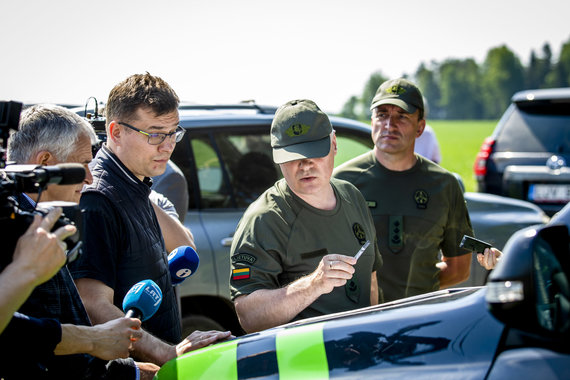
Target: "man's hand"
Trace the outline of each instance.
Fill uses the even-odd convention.
[[[39,215],[35,215],[33,221],[30,225],[25,233],[18,239],[13,258],[13,264],[22,268],[22,273],[28,275],[33,276],[34,283],[36,286],[50,279],[66,263],[66,257],[65,252],[67,248],[63,240],[69,236],[73,235],[77,229],[74,226],[68,225],[58,228],[54,233],[50,232],[52,228],[62,213],[62,209],[58,207],[52,210],[43,218]]]
[[[235,338],[230,331],[223,332],[219,331],[209,331],[205,332],[199,331],[195,331],[187,337],[181,342],[176,346],[176,356],[180,356],[185,353],[205,347],[218,341],[222,341]]]
[[[479,253],[477,255],[477,260],[481,266],[488,270],[494,269],[499,260],[502,255],[501,251],[497,249],[492,247],[493,248],[486,248],[483,254]]]
[[[129,356],[129,350],[132,349],[132,343],[136,341],[142,337],[142,331],[140,330],[141,322],[139,319],[131,318],[118,318],[102,324],[93,326],[93,336],[92,334],[93,349],[90,354],[105,360],[110,360],[118,358],[125,358]]]
[[[328,294],[336,287],[344,286],[353,276],[355,271],[354,266],[358,260],[351,256],[336,254],[331,254],[323,257],[313,272],[296,280],[284,287],[275,289],[259,289],[249,294],[241,295],[234,300],[236,311],[242,328],[249,333],[276,326],[290,321],[323,294]]]
[[[355,271],[354,266],[357,261],[354,257],[336,254],[331,254],[323,257],[320,262],[316,270],[311,274],[312,280],[317,289],[320,289],[320,294],[329,294],[335,287],[344,286],[347,281],[351,279]]]
[[[4,330],[11,318],[13,313],[20,308],[36,286],[52,278],[66,261],[65,246],[62,240],[76,232],[76,228],[72,226],[65,226],[60,228],[54,233],[49,232],[62,212],[61,208],[56,208],[43,218],[39,215],[35,215],[33,221],[23,235],[19,237],[13,254],[12,261],[4,270],[0,271],[0,281],[4,294],[0,301],[0,333]]]
[[[152,380],[160,368],[160,367],[153,363],[145,362],[136,362],[136,364],[140,371],[140,380]]]
[[[62,324],[62,338],[60,342],[56,347],[54,351],[55,355],[68,355],[82,353],[86,353],[104,360],[111,360],[119,358],[127,358],[130,354],[131,344],[142,337],[141,324],[140,320],[132,318],[118,318],[100,325],[90,326],[67,324]]]

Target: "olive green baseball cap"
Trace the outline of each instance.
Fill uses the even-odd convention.
[[[317,105],[311,100],[302,99],[289,101],[277,109],[271,127],[271,145],[273,149],[273,161],[278,164],[300,159],[324,157],[329,154],[331,142],[330,141],[330,135],[333,129],[329,119],[325,113],[321,111]]]
[[[382,104],[389,104],[398,106],[408,113],[413,113],[418,109],[424,110],[423,97],[418,87],[411,82],[403,78],[394,79],[386,81],[380,85],[372,101],[370,109],[371,110]]]

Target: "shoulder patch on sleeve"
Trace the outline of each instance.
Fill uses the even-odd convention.
[[[245,268],[241,268],[233,269],[232,272],[232,280],[250,279],[250,268],[248,267]]]
[[[231,257],[232,262],[234,263],[241,262],[241,263],[254,264],[257,260],[257,258],[253,255],[246,253],[237,253]]]

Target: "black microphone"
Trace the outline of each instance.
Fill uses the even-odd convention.
[[[86,174],[85,168],[82,164],[74,163],[65,163],[61,164],[58,164],[54,166],[46,166],[34,169],[34,172],[38,180],[42,182],[64,185],[74,184],[78,184],[84,181]]]
[[[148,279],[139,282],[132,286],[125,296],[122,305],[127,318],[137,318],[144,321],[150,318],[158,309],[162,300],[162,292],[159,286],[153,281]]]
[[[14,190],[21,192],[38,192],[38,189],[44,187],[48,184],[58,184],[63,185],[78,184],[84,181],[86,174],[84,165],[76,163],[65,163],[52,166],[24,165],[9,165],[3,170],[4,174],[14,182]]]

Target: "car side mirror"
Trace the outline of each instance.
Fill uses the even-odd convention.
[[[506,244],[501,261],[488,277],[486,299],[490,312],[499,320],[509,326],[531,333],[553,336],[570,333],[570,260],[568,228],[563,224],[543,227],[529,228],[516,232]]]

